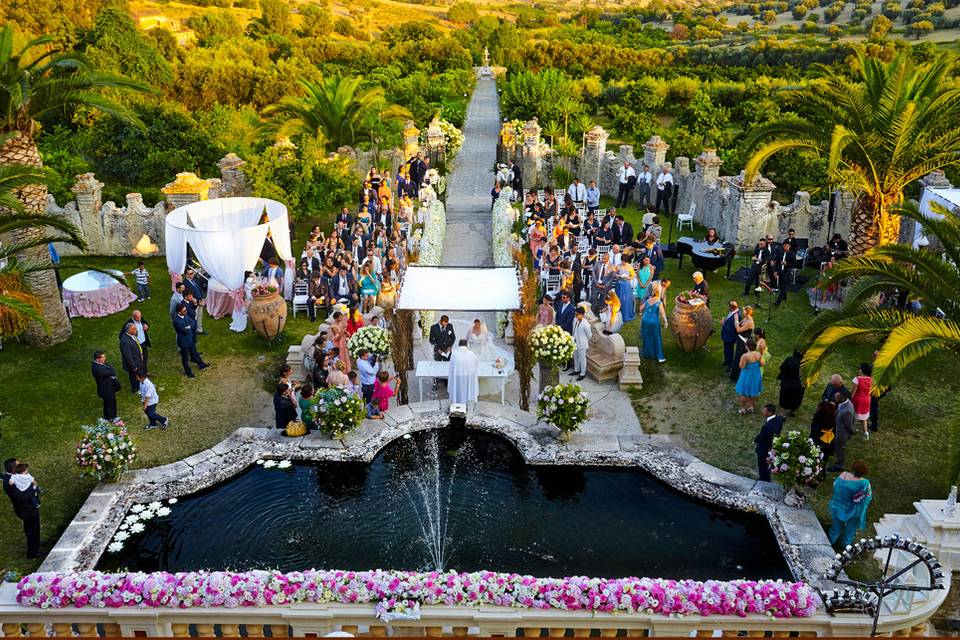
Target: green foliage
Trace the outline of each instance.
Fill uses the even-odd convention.
[[[97,68],[117,73],[158,86],[169,85],[173,77],[171,69],[154,42],[139,31],[127,12],[116,8],[106,8],[98,12],[93,27],[81,37],[80,45],[89,59]]]
[[[245,28],[231,11],[215,11],[191,16],[187,21],[187,26],[194,30],[197,40],[197,44],[202,47],[208,47],[215,46],[225,41],[241,36]]]
[[[893,25],[892,21],[885,15],[876,15],[870,23],[869,34],[869,40],[875,42],[884,40],[889,32]]]
[[[566,97],[575,101],[579,106],[579,98],[574,83],[560,71],[552,68],[539,72],[523,71],[510,76],[504,86],[501,98],[501,107],[504,116],[512,120],[516,119],[527,120],[536,117],[542,122],[564,120],[560,107],[560,99]]]
[[[302,18],[301,24],[297,32],[299,36],[315,38],[329,35],[333,30],[333,15],[329,7],[315,4],[309,4],[301,6],[300,11]]]
[[[38,146],[44,165],[53,170],[56,175],[48,185],[48,191],[61,206],[74,199],[74,195],[70,190],[76,180],[76,176],[80,174],[93,171],[94,167],[82,154],[77,144],[85,137],[63,126],[57,126],[47,131],[39,140]]]
[[[918,39],[930,33],[934,30],[934,24],[928,20],[917,20],[919,21],[912,22],[907,26],[906,31],[907,35],[913,36]]]
[[[259,0],[261,15],[251,26],[252,32],[261,35],[271,34],[288,35],[292,30],[291,9],[287,0]]]
[[[473,3],[466,0],[462,0],[457,2],[448,9],[447,14],[447,18],[452,21],[460,23],[470,23],[478,20],[480,15],[478,7]]]

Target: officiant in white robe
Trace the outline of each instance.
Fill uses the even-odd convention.
[[[468,348],[466,339],[460,339],[458,348],[454,349],[450,359],[448,379],[448,390],[451,403],[471,404],[477,402],[479,391],[478,377],[479,365],[479,358]]]

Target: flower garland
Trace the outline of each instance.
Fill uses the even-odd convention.
[[[361,352],[365,350],[381,357],[385,357],[389,355],[391,350],[391,337],[389,331],[380,327],[370,326],[360,328],[348,340],[347,347],[350,354],[353,358],[357,358]]]
[[[137,450],[122,420],[108,421],[101,418],[93,425],[82,425],[85,436],[76,444],[76,460],[82,475],[93,477],[99,480],[117,482],[135,459]]]
[[[494,266],[501,267],[510,267],[514,266],[512,251],[516,245],[511,234],[513,226],[519,215],[518,211],[510,205],[510,195],[512,191],[508,186],[501,191],[501,197],[494,203],[492,215],[492,249]],[[505,334],[506,327],[508,323],[508,313],[499,310],[496,315],[497,335],[502,338]]]
[[[822,603],[814,588],[802,582],[736,580],[730,581],[706,581],[635,578],[610,579],[581,577],[543,578],[487,571],[469,573],[441,572],[309,570],[300,572],[283,573],[279,571],[155,573],[104,573],[93,571],[74,573],[34,573],[23,578],[17,585],[17,602],[24,607],[49,608],[84,607],[119,608],[123,607],[175,609],[337,603],[374,605],[397,598],[426,605],[501,606],[525,609],[642,613],[664,615],[766,615],[778,618],[813,616]]]
[[[418,264],[422,266],[440,266],[442,259],[446,228],[446,217],[444,205],[438,200],[432,200],[425,218],[425,222],[420,243]],[[424,336],[429,335],[430,326],[434,323],[435,311],[421,310],[420,315],[422,331]]]

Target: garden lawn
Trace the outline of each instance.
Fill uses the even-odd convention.
[[[733,383],[725,374],[719,324],[732,298],[742,305],[755,303],[755,296],[743,297],[743,283],[725,280],[725,270],[705,274],[711,288],[711,310],[717,326],[704,351],[688,355],[680,350],[669,331],[662,332],[667,362],[662,365],[644,359],[641,371],[646,385],[633,398],[643,431],[669,434],[682,446],[710,464],[741,475],[757,477],[753,440],[763,420],[759,413],[739,417]],[[914,513],[913,502],[926,498],[945,498],[952,482],[950,459],[956,455],[956,398],[960,388],[956,355],[942,353],[933,355],[905,372],[897,386],[880,403],[880,430],[867,441],[856,435],[847,445],[847,465],[860,458],[866,462],[875,495],[867,516],[871,525],[885,513]],[[790,293],[785,303],[774,309],[768,322],[768,299],[755,313],[756,327],[765,329],[771,356],[763,376],[763,391],[757,404],[778,403],[779,384],[776,379],[780,362],[791,353],[799,333],[814,314],[806,293]],[[840,373],[848,386],[861,361],[869,361],[876,345],[865,343],[840,348],[825,364],[821,377],[807,392],[796,417],[786,419],[785,428],[809,432],[810,420],[831,373]],[[675,295],[692,287],[691,273],[696,270],[688,256],[680,270],[676,259],[667,259],[664,274],[673,281],[668,298],[668,315],[675,306]],[[812,494],[812,504],[825,526],[829,526],[828,504],[834,477],[833,473]],[[639,318],[625,325],[622,332],[627,345],[639,345]],[[631,208],[622,212],[637,230],[642,228],[639,212]],[[743,256],[736,257],[731,274],[745,264]],[[673,238],[691,233],[686,229],[681,235],[674,229]],[[705,229],[696,228],[695,236],[702,237]],[[816,271],[809,269],[803,273],[813,278]],[[662,221],[666,240],[668,221]]]

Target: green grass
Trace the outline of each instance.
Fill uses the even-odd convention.
[[[641,369],[645,384],[643,390],[635,394],[635,404],[644,431],[671,434],[678,442],[705,461],[726,470],[756,478],[756,462],[752,441],[763,419],[758,415],[738,417],[734,386],[722,368],[723,355],[718,326],[727,309],[727,300],[736,299],[742,305],[755,303],[755,296],[743,297],[743,283],[725,280],[725,270],[705,274],[711,288],[711,308],[717,327],[703,352],[688,354],[681,351],[668,331],[664,331],[665,365],[644,360]],[[847,446],[847,463],[861,458],[868,464],[874,495],[867,522],[875,522],[885,513],[913,513],[912,503],[923,498],[945,498],[951,483],[947,461],[954,446],[951,427],[956,421],[956,400],[960,382],[953,377],[956,355],[937,353],[907,371],[880,404],[880,429],[868,442],[857,436]],[[768,300],[755,316],[757,327],[766,329],[771,358],[764,374],[762,394],[758,400],[758,407],[767,402],[777,405],[779,388],[776,378],[781,361],[791,353],[799,332],[814,315],[806,293],[791,293],[780,307],[775,306],[768,322]],[[826,362],[821,378],[809,389],[795,418],[787,418],[786,427],[806,431],[830,373],[839,373],[848,382],[857,372],[858,362],[870,360],[875,344],[863,343],[842,348]],[[692,286],[691,274],[696,270],[688,258],[679,270],[675,259],[667,259],[664,274],[673,281],[667,312],[673,311],[675,294]],[[833,475],[813,493],[812,503],[823,523],[830,524],[827,508]],[[621,333],[628,345],[639,345],[639,318],[625,325]],[[619,209],[637,230],[642,228],[640,211]],[[744,264],[743,257],[736,258],[731,274]],[[665,242],[669,221],[663,221]],[[695,236],[702,236],[705,230],[697,228]]]

